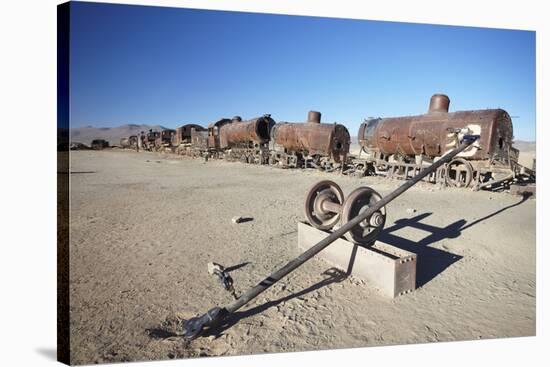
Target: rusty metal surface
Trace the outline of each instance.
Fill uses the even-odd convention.
[[[170,129],[163,129],[158,135],[155,140],[155,146],[158,147],[169,145],[171,145],[172,139],[176,132],[176,130]]]
[[[439,97],[431,99],[430,110],[436,110],[423,115],[366,120],[360,127],[358,134],[359,144],[367,150],[380,152],[384,154],[423,155],[431,157],[440,156],[457,145],[456,136],[447,129],[458,129],[469,128],[472,134],[480,135],[480,140],[459,155],[472,160],[477,160],[508,156],[508,151],[512,146],[513,132],[512,121],[507,112],[501,109],[492,109],[454,112],[454,113],[440,112],[447,107],[445,98]]]
[[[145,141],[149,144],[153,144],[160,135],[160,132],[156,131],[153,131],[151,128],[148,133],[147,133],[145,137]]]
[[[321,121],[321,113],[317,111],[309,111],[308,114],[307,122],[314,123],[320,123]]]
[[[245,121],[240,121],[234,118],[232,123],[221,126],[219,130],[219,136],[220,148],[224,149],[232,147],[233,145],[251,142],[262,144],[269,142],[270,138],[270,132],[275,123],[275,121],[267,114],[263,116]]]
[[[447,113],[449,109],[450,101],[449,97],[443,94],[434,94],[431,98],[428,113]]]
[[[206,150],[208,147],[208,131],[203,128],[198,130],[194,128],[191,128],[191,144],[194,149],[201,150]]]
[[[340,162],[341,156],[344,160],[349,152],[350,140],[350,136],[346,127],[340,124],[336,124],[320,123],[320,114],[311,116],[311,112],[307,117],[312,118],[312,122],[300,123],[279,123],[274,126],[271,132],[272,138],[275,144],[282,146],[285,150],[299,152],[308,155],[318,155],[329,156],[337,162]],[[313,122],[318,116],[318,122]]]
[[[227,124],[232,123],[232,120],[227,118],[223,118],[208,125],[208,136],[207,145],[209,149],[220,149],[220,144],[219,133],[221,127]]]
[[[196,124],[186,124],[176,128],[175,133],[172,137],[172,145],[177,146],[183,143],[190,143],[192,139],[191,138],[191,133],[192,129],[199,131],[207,131],[207,129],[200,125]]]

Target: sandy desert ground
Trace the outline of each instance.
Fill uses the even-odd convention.
[[[233,300],[207,272],[207,262],[214,261],[235,269],[231,271],[238,294],[254,285],[273,270],[300,254],[297,245],[297,221],[303,219],[303,202],[306,190],[318,180],[329,178],[340,184],[346,194],[359,185],[368,185],[385,195],[401,183],[374,177],[359,179],[312,171],[287,170],[219,161],[168,157],[160,154],[110,151],[71,151],[71,220],[70,235],[71,357],[74,364],[308,350],[535,335],[535,200],[505,194],[454,189],[439,190],[435,185],[421,183],[387,206],[386,228],[380,240],[418,254],[417,291],[390,300],[362,280],[325,273],[332,267],[315,257],[239,311],[236,323],[216,337],[207,337],[188,342],[176,334],[181,333],[180,321]],[[431,233],[407,226],[415,221],[435,227]],[[233,225],[231,218],[237,215],[254,218],[247,222]]]

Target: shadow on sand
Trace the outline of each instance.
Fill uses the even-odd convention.
[[[416,254],[418,258],[417,269],[417,287],[421,287],[430,281],[447,268],[462,258],[461,256],[428,246],[444,239],[459,237],[463,231],[524,202],[528,199],[530,195],[524,195],[520,201],[500,209],[468,224],[465,219],[461,219],[444,227],[438,227],[421,222],[433,213],[423,213],[412,218],[396,220],[393,226],[384,229],[379,237],[378,241],[391,245]],[[331,284],[340,282],[347,278],[353,266],[355,250],[351,256],[350,263],[346,272],[333,267],[322,273],[326,278],[300,291],[272,301],[241,311],[237,311],[229,315],[221,325],[205,331],[204,336],[220,336],[224,331],[237,323],[242,319],[261,313],[270,308],[304,295]],[[410,227],[429,232],[428,236],[417,242],[406,239],[392,233],[406,227]],[[241,267],[248,263],[243,263],[234,267]]]
[[[465,230],[524,202],[529,198],[529,195],[524,195],[520,201],[500,209],[468,224],[465,219],[461,219],[442,228],[423,223],[421,221],[433,214],[431,213],[424,213],[412,218],[396,220],[393,226],[384,229],[378,239],[379,241],[413,253],[417,254],[417,287],[421,287],[430,281],[447,268],[462,258],[461,256],[429,246],[444,239],[457,238]],[[428,236],[417,242],[392,234],[396,231],[406,227],[412,227],[430,233]]]

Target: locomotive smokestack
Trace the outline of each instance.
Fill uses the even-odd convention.
[[[428,113],[448,113],[450,102],[450,100],[448,96],[443,94],[435,94],[431,97],[430,102],[429,109]]]
[[[321,119],[321,113],[317,111],[309,111],[308,114],[307,122],[310,123],[320,123]]]
[[[241,122],[242,120],[243,119],[239,116],[235,116],[232,118],[232,122]]]

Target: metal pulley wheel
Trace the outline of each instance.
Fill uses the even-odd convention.
[[[315,227],[322,230],[326,230],[330,229],[339,222],[341,207],[344,201],[344,196],[340,187],[332,181],[328,180],[323,180],[312,186],[307,193],[305,203],[305,215],[310,224]]]
[[[354,243],[365,246],[370,246],[374,243],[384,227],[386,216],[386,211],[384,206],[350,230],[345,235],[347,239]],[[342,208],[341,217],[341,223],[343,225],[363,212],[375,203],[382,199],[381,195],[369,187],[365,187],[356,188],[345,200]]]
[[[473,175],[473,170],[472,166],[469,162],[462,158],[455,158],[448,164],[445,178],[448,185],[455,187],[468,187],[472,181]]]

